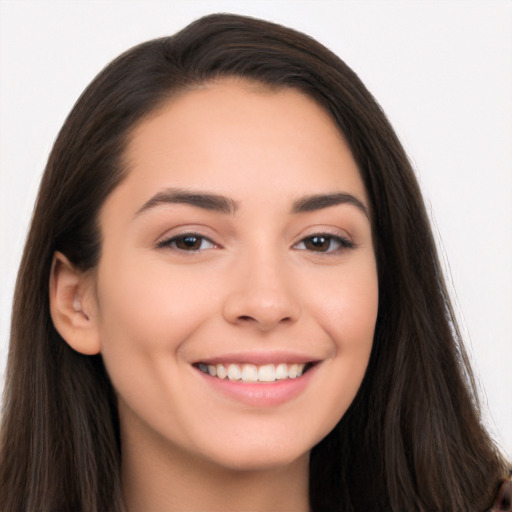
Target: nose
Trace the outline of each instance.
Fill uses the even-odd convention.
[[[240,325],[253,326],[263,332],[269,331],[283,324],[293,324],[300,316],[301,309],[298,296],[294,291],[293,277],[283,262],[279,262],[278,258],[266,256],[260,257],[256,256],[237,263],[229,278],[233,282],[224,304],[223,311],[224,318],[230,323]]]

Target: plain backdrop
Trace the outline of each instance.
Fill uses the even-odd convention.
[[[506,452],[512,456],[512,345],[511,341],[512,291],[512,2],[505,0],[464,1],[308,0],[235,1],[199,0],[134,0],[90,1],[0,0],[0,378],[2,382],[7,353],[10,311],[15,277],[40,177],[53,142],[65,118],[80,93],[105,64],[127,48],[148,39],[171,34],[199,16],[220,11],[246,14],[276,21],[308,33],[333,50],[355,70],[382,105],[410,156],[428,203],[449,285],[473,364],[479,380],[487,424]]]

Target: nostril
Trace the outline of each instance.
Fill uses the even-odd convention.
[[[239,320],[244,321],[257,321],[257,319],[249,315],[242,315],[238,317]],[[287,316],[279,320],[279,322],[287,322],[291,321],[291,317]],[[257,322],[260,323],[262,322]]]
[[[300,315],[300,307],[298,303],[292,295],[268,296],[262,293],[253,294],[248,290],[244,290],[244,293],[236,293],[230,294],[223,306],[223,316],[228,322],[248,327],[251,325],[257,326],[262,330],[267,331],[279,325],[290,324],[296,320]]]

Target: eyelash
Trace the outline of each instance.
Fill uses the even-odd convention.
[[[327,233],[317,233],[302,239],[292,247],[297,250],[306,250],[323,254],[328,254],[354,248],[355,244],[347,238]],[[213,248],[220,247],[208,238],[202,235],[194,233],[184,233],[161,241],[156,244],[157,249],[169,248],[184,252],[188,252],[195,253]],[[317,244],[327,243],[327,249],[317,251],[307,246],[308,243]],[[177,245],[181,242],[187,245],[187,238],[191,244],[186,249]],[[209,244],[209,247],[200,247],[205,243]],[[194,247],[193,244],[199,242],[199,247]],[[334,249],[330,248],[333,244],[337,245]]]
[[[353,249],[355,245],[352,241],[344,237],[338,235],[334,235],[330,233],[316,233],[304,238],[295,244],[294,248],[300,250],[310,250],[311,252],[315,252],[323,254],[328,254],[338,252],[349,249]],[[308,249],[306,244],[309,242],[314,244],[318,242],[322,243],[327,241],[328,245],[326,250],[317,251],[312,249]],[[337,245],[337,247],[333,249],[330,247],[333,243]],[[305,247],[299,249],[300,244]]]
[[[202,235],[194,233],[184,233],[161,241],[156,244],[156,247],[160,249],[165,248],[169,248],[184,252],[191,252],[193,253],[212,248],[220,247],[208,238]],[[195,239],[196,241],[200,241],[200,246],[197,248],[190,247],[186,248],[181,248],[176,245],[180,242],[186,243],[187,238],[188,240]],[[205,242],[212,246],[206,249],[200,247]]]

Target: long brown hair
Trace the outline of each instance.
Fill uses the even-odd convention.
[[[0,508],[3,512],[122,511],[120,474],[121,452],[115,396],[100,356],[86,356],[73,351],[54,329],[49,312],[48,284],[53,253],[60,250],[80,270],[94,269],[101,255],[101,239],[97,219],[102,203],[124,177],[123,153],[132,129],[174,93],[225,76],[243,77],[276,88],[295,87],[315,100],[332,116],[358,164],[370,203],[379,281],[379,309],[374,343],[368,369],[355,401],[331,433],[312,450],[310,466],[310,503],[313,511],[411,510],[482,511],[489,506],[499,481],[505,474],[504,461],[481,424],[477,394],[444,283],[422,197],[407,157],[382,110],[352,70],[330,51],[304,34],[268,22],[234,15],[214,15],[199,19],[174,36],[150,41],[127,51],[104,69],[79,98],[57,138],[44,173],[16,285],[1,434],[0,469]]]

